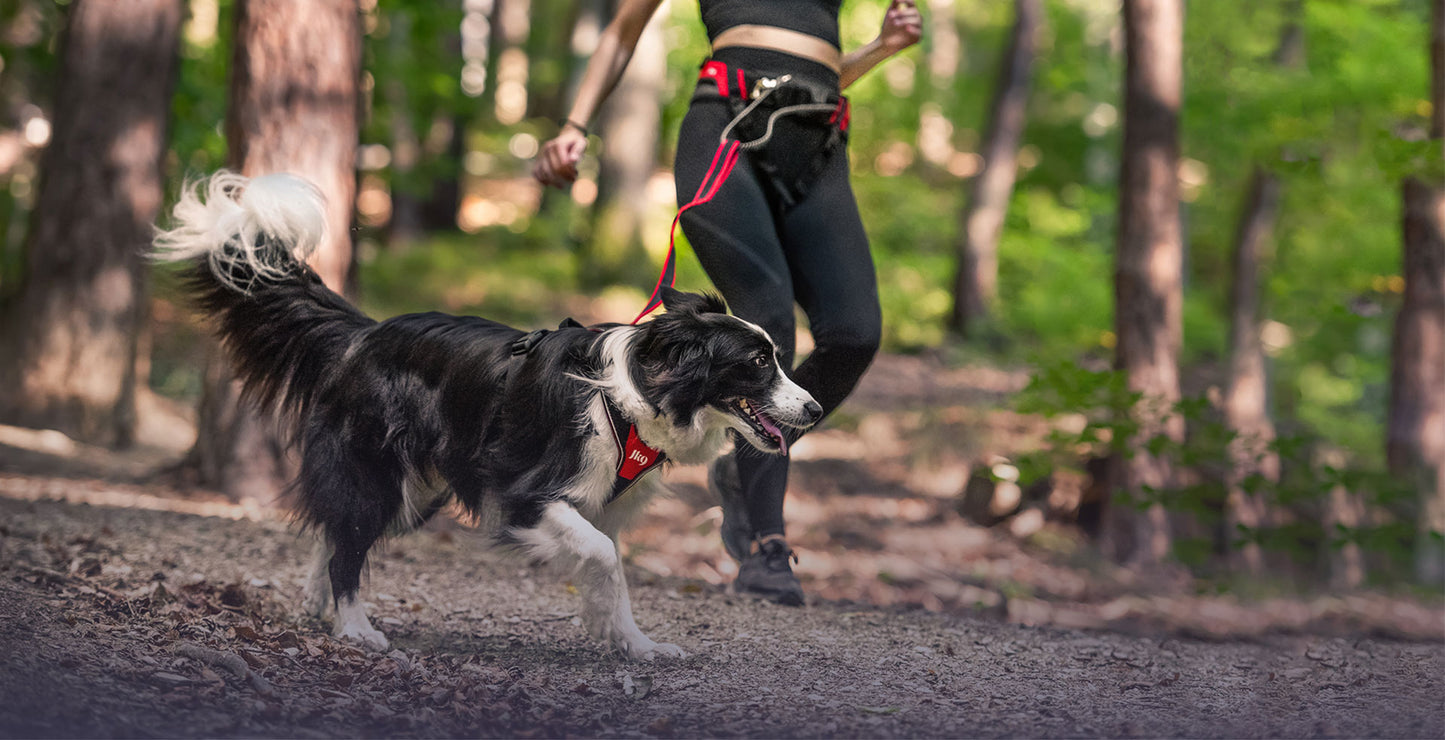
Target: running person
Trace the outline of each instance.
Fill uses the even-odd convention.
[[[913,0],[891,0],[877,39],[847,54],[840,52],[838,17],[841,0],[699,0],[712,50],[681,126],[674,167],[680,223],[701,264],[735,315],[764,327],[779,346],[782,367],[793,367],[795,343],[794,303],[803,307],[816,348],[791,374],[830,414],[851,392],[877,352],[882,327],[874,264],[850,183],[846,144],[849,110],[841,91],[882,61],[920,40],[922,22]],[[723,542],[740,564],[735,589],[794,606],[803,603],[803,591],[789,564],[795,557],[784,536],[783,506],[789,458],[738,451],[715,463],[708,478],[724,506]],[[602,35],[559,134],[542,146],[533,173],[542,184],[563,188],[573,182],[587,141],[586,126],[623,73],[642,32],[662,0],[624,0]],[[746,144],[732,169],[725,154],[729,140]]]

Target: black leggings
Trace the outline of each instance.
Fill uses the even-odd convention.
[[[813,353],[791,373],[794,380],[813,395],[829,414],[850,394],[877,351],[882,328],[874,265],[850,182],[846,148],[837,146],[800,201],[788,207],[770,179],[760,174],[752,153],[745,153],[712,200],[682,213],[681,226],[707,274],[737,316],[762,326],[779,346],[784,368],[793,366],[795,348],[795,301],[805,312],[816,344]],[[703,95],[695,98],[681,126],[674,170],[679,206],[692,200],[717,150],[720,133],[733,116],[726,100]],[[748,501],[748,516],[756,536],[784,533],[782,509],[788,474],[788,458],[758,453],[744,444],[738,457],[740,478]],[[732,47],[719,50],[713,58],[752,72],[769,75],[790,74],[837,88],[837,76],[823,66],[781,53]],[[800,141],[782,127],[768,146],[785,155],[796,155]]]

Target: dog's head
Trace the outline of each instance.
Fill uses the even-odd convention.
[[[805,429],[820,420],[823,410],[810,394],[791,380],[780,367],[776,346],[763,328],[727,314],[725,305],[719,297],[664,289],[663,300],[666,313],[640,326],[632,360],[632,379],[647,402],[678,426],[724,426],[736,430],[742,438],[761,451],[785,455],[788,445],[788,428]]]

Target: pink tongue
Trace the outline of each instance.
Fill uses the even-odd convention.
[[[780,454],[786,455],[788,451],[788,445],[786,437],[777,425],[765,414],[761,413],[757,413],[756,418],[766,431],[767,431],[780,443]]]

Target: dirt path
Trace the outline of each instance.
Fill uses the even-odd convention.
[[[979,618],[824,601],[791,610],[735,597],[701,581],[632,573],[634,606],[645,632],[682,645],[692,657],[669,663],[631,664],[600,651],[574,623],[578,599],[555,574],[534,578],[527,564],[487,554],[466,531],[446,526],[393,544],[372,566],[370,601],[396,649],[383,656],[337,643],[297,611],[306,547],[279,522],[0,498],[0,736],[832,736],[1324,736],[1439,737],[1445,734],[1445,653],[1439,642],[1407,643],[1375,639],[1270,637],[1244,642],[1208,642],[1018,626]]]

